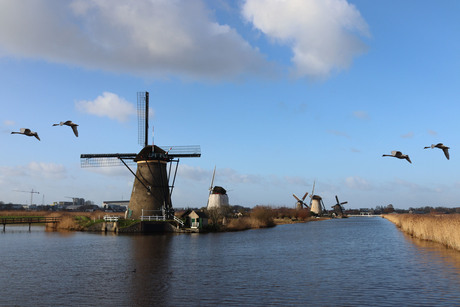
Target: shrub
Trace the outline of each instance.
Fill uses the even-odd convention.
[[[274,226],[275,224],[273,220],[274,216],[274,212],[273,212],[272,208],[265,206],[258,206],[254,207],[250,214],[251,222],[253,226],[253,228],[258,228],[263,227]]]

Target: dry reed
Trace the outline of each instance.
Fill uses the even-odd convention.
[[[460,214],[438,215],[425,215],[403,214],[389,214],[382,216],[392,222],[404,232],[414,237],[439,243],[456,250],[460,251]]]
[[[60,222],[56,224],[56,229],[63,230],[82,230],[85,228],[83,224],[77,220],[85,219],[88,221],[92,221],[102,219],[107,213],[99,211],[91,212],[81,212],[59,211],[25,211],[0,211],[0,216],[9,216],[26,217],[30,216],[51,217],[55,217],[60,218]],[[110,213],[110,215],[114,215],[122,217],[125,213]]]
[[[249,229],[260,228],[272,227],[276,225],[273,218],[274,214],[272,209],[268,207],[264,206],[256,206],[251,212],[249,217],[242,217],[235,219],[230,219],[226,225],[225,230],[230,231],[236,231]]]

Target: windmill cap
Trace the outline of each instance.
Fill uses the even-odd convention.
[[[212,190],[212,194],[226,194],[226,190],[222,187],[218,186],[214,186],[214,188]]]
[[[148,145],[143,148],[138,154],[134,160],[135,162],[139,161],[148,160],[155,160],[160,159],[167,160],[166,153],[166,151],[159,147],[154,145]]]

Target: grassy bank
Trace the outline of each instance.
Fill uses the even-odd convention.
[[[56,226],[57,229],[62,230],[78,231],[83,230],[95,223],[104,221],[102,219],[106,212],[77,212],[55,211],[57,212],[49,211],[14,211],[0,211],[0,217],[55,217],[60,218],[60,222]],[[109,213],[112,215],[124,216],[124,214],[116,213]]]
[[[436,215],[396,214],[388,214],[382,216],[393,223],[404,232],[414,237],[439,243],[456,250],[460,251],[460,214]]]

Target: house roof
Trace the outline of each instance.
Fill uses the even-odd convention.
[[[196,211],[195,210],[191,211],[188,215],[189,216],[193,214],[196,214],[198,217],[203,218],[208,218],[208,217],[205,212],[200,211]]]

